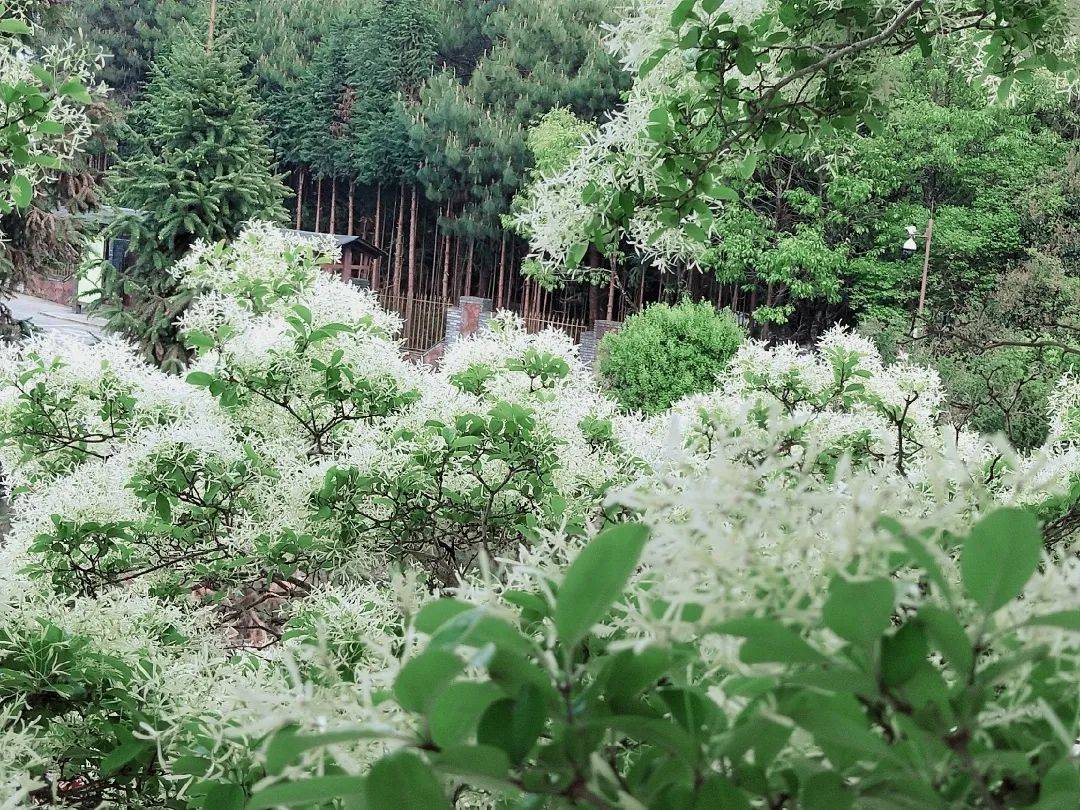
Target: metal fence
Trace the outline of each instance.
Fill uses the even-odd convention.
[[[567,333],[575,343],[580,343],[583,335],[589,328],[586,321],[572,318],[560,319],[561,318],[527,317],[525,321],[526,330],[533,333],[541,331],[547,328],[553,328]]]
[[[445,334],[448,302],[440,298],[428,298],[414,297],[409,306],[409,299],[404,296],[396,296],[380,290],[378,297],[383,306],[388,310],[397,313],[405,322],[402,333],[403,347],[410,352],[425,352],[443,339]]]

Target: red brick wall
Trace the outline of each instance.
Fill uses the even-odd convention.
[[[61,280],[37,274],[31,274],[27,279],[24,286],[27,294],[59,304],[71,306],[75,296],[77,280],[74,274],[70,279]]]

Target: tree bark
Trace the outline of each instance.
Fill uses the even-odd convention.
[[[394,297],[400,297],[402,268],[403,264],[404,237],[403,233],[404,227],[405,189],[404,183],[400,183],[399,187],[397,209],[397,218],[395,238],[395,251],[393,273],[392,289]]]
[[[347,235],[354,235],[355,196],[355,181],[350,178],[348,197],[348,214]]]
[[[295,212],[295,223],[294,228],[300,231],[302,220],[302,210],[305,174],[302,165],[298,170],[297,190]]]
[[[464,295],[467,296],[471,295],[473,275],[474,251],[474,238],[470,236],[469,240],[467,256]]]
[[[611,259],[611,270],[609,280],[606,314],[606,319],[610,321],[613,319],[615,294],[616,268],[616,260],[614,256]]]
[[[375,219],[374,228],[374,242],[375,246],[381,249],[382,223],[382,191],[381,182],[377,186]],[[379,287],[382,257],[380,256],[374,259],[372,266],[372,276],[371,285],[373,290],[377,291]]]
[[[317,184],[317,196],[314,231],[318,233],[321,232],[322,191],[323,180],[322,176],[319,176]]]
[[[503,308],[503,302],[506,262],[506,254],[507,234],[503,231],[501,240],[496,299],[496,308],[499,309]]]
[[[450,295],[450,279],[451,251],[453,240],[453,232],[448,228],[445,236],[444,243],[442,285],[441,289],[443,302],[448,302]],[[446,207],[447,217],[449,219],[452,209],[451,201],[448,198]]]
[[[417,187],[414,183],[411,194],[409,242],[408,273],[405,313],[406,325],[411,323],[416,276],[416,245],[418,210]]]
[[[337,189],[336,176],[332,176],[330,181],[331,185],[331,197],[329,213],[328,233],[336,233],[336,207]]]

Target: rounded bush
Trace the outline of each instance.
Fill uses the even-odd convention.
[[[655,304],[628,319],[620,331],[606,335],[600,345],[600,372],[606,386],[625,409],[659,413],[686,395],[712,390],[716,385],[716,379],[745,338],[745,333],[728,311],[719,311],[709,303],[685,300],[676,305]]]

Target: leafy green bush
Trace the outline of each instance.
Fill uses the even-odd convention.
[[[600,372],[608,387],[624,408],[652,413],[660,412],[686,395],[715,389],[716,379],[745,337],[743,330],[727,312],[719,312],[709,303],[684,301],[674,306],[656,304],[629,318],[619,332],[606,335],[600,346]]]
[[[769,614],[745,615],[710,624],[693,603],[682,606],[683,618],[717,643],[738,638],[737,665],[716,670],[705,668],[699,643],[662,640],[637,645],[595,627],[610,613],[649,600],[649,588],[631,587],[624,607],[620,603],[647,546],[648,528],[634,522],[610,528],[586,545],[561,581],[505,594],[517,609],[508,614],[452,598],[429,603],[416,615],[415,628],[431,637],[426,648],[403,666],[392,687],[395,702],[418,719],[411,734],[381,733],[409,743],[374,764],[366,776],[326,776],[275,784],[256,794],[249,808],[265,808],[347,796],[369,808],[450,807],[443,784],[478,784],[531,806],[708,808],[793,807],[1071,807],[1080,799],[1080,774],[1071,756],[1076,727],[1061,727],[1055,718],[1075,718],[1080,706],[1076,689],[1060,687],[1076,677],[1072,631],[1080,629],[1080,610],[1018,611],[1021,595],[1037,581],[1043,543],[1036,520],[1024,510],[1001,508],[940,549],[894,525],[895,554],[880,575],[834,573],[820,608],[799,622]],[[381,734],[377,728],[351,729],[311,735],[287,727],[269,745],[276,774],[316,748]],[[936,554],[945,550],[958,558],[959,577],[941,568]],[[424,804],[407,805],[405,787]]]

